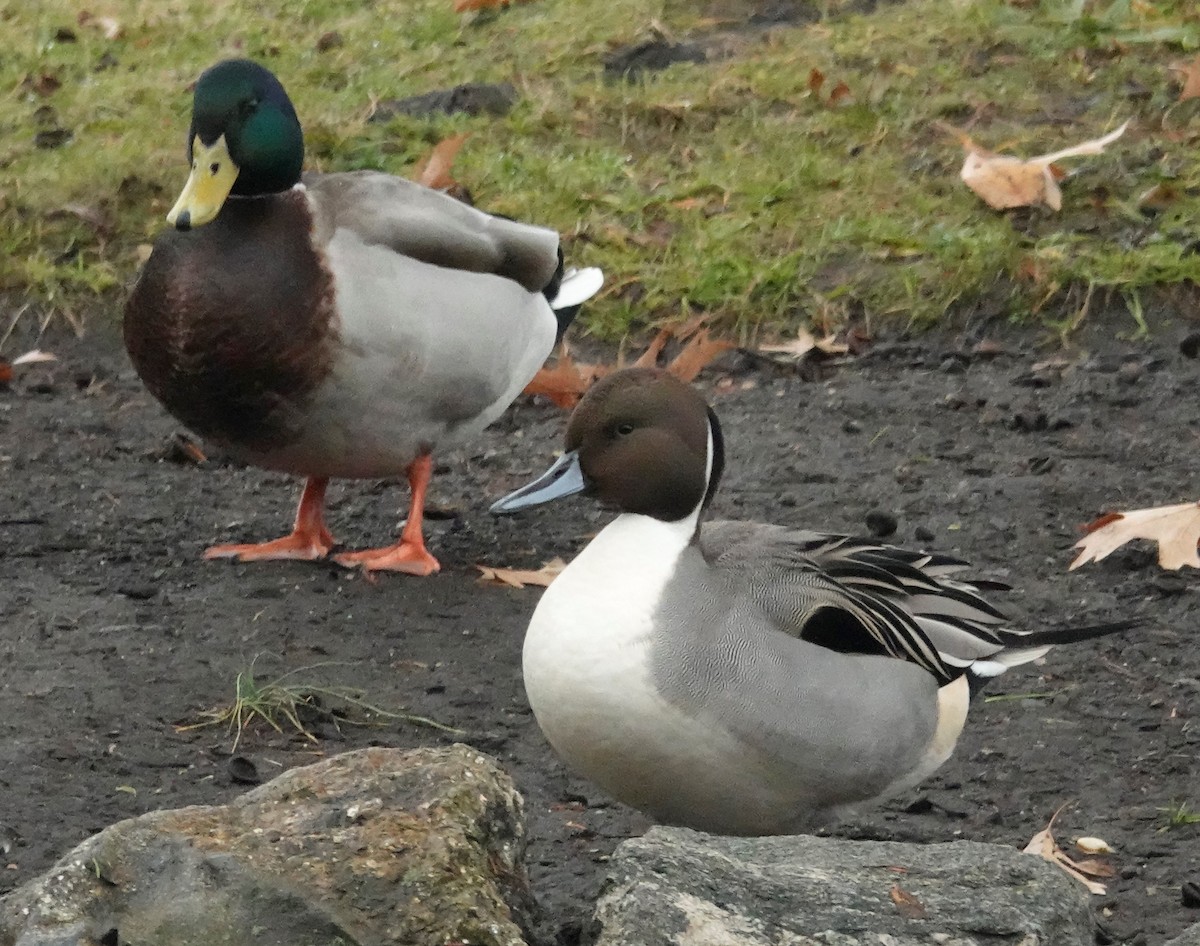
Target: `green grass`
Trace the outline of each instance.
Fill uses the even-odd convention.
[[[1162,813],[1164,824],[1160,830],[1168,830],[1180,827],[1200,824],[1200,811],[1193,810],[1187,802],[1172,802],[1169,807],[1157,809]]]
[[[96,10],[117,19],[124,33],[114,41],[78,19],[78,3],[0,3],[0,23],[7,43],[0,78],[0,292],[72,316],[101,310],[116,319],[125,288],[183,182],[190,81],[210,63],[234,53],[262,59],[281,76],[307,129],[310,168],[377,168],[403,175],[434,142],[454,132],[473,132],[454,169],[484,208],[555,226],[568,237],[571,261],[602,265],[610,283],[582,317],[589,330],[606,338],[707,311],[720,326],[741,336],[813,322],[827,328],[855,316],[872,323],[929,324],[983,309],[1069,331],[1101,300],[1127,303],[1130,335],[1144,330],[1158,290],[1197,282],[1200,268],[1200,102],[1178,103],[1169,66],[1200,49],[1200,12],[1187,0],[907,0],[862,16],[831,0],[823,21],[764,33],[736,32],[698,3],[633,0],[529,0],[493,16],[461,17],[450,0],[261,2],[253,6],[196,0],[151,5],[115,0]],[[1063,211],[990,211],[958,180],[962,151],[945,126],[964,128],[983,146],[1031,156],[1097,136],[1130,117],[1135,124],[1105,155],[1070,161]],[[451,86],[464,81],[511,81],[522,97],[509,116],[366,121],[372,102]],[[602,64],[613,47],[646,39],[653,29],[733,51],[702,64],[681,64],[633,83],[605,80]],[[1137,197],[1158,184],[1168,196],[1157,213],[1142,212]],[[837,82],[847,83],[852,99],[834,108],[824,101]],[[37,136],[68,131],[71,137],[57,148],[37,147]],[[808,88],[813,68],[827,76],[820,97]],[[318,52],[318,39],[333,30],[342,43]]]
[[[337,726],[342,723],[377,723],[381,720],[397,720],[437,729],[455,735],[463,735],[462,731],[427,718],[383,709],[367,701],[363,692],[355,688],[316,682],[303,676],[333,665],[327,663],[293,669],[268,680],[256,676],[253,660],[248,668],[236,674],[231,700],[203,712],[198,722],[179,726],[181,731],[222,724],[233,737],[230,752],[236,752],[244,735],[256,722],[265,724],[281,735],[287,727],[314,744],[318,740],[305,723],[314,719],[323,719]]]

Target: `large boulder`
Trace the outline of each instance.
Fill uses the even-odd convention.
[[[1169,941],[1165,946],[1200,946],[1200,923],[1191,926],[1177,937]]]
[[[355,751],[286,773],[225,806],[159,811],[119,823],[88,839],[44,875],[0,899],[0,946],[118,946],[124,944],[299,946],[469,943],[473,946],[524,946],[532,902],[523,863],[525,842],[521,799],[508,776],[485,756],[463,745],[445,749]]]
[[[1087,890],[1045,860],[1004,847],[963,841],[931,845],[850,841],[809,837],[718,838],[682,829],[655,828],[642,838],[624,842],[613,855],[606,887],[595,912],[597,946],[887,946],[1002,946],[1092,946],[1094,929]]]

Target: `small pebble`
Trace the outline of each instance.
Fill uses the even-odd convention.
[[[1181,901],[1183,906],[1190,908],[1200,908],[1200,881],[1194,880],[1186,881],[1181,885]]]
[[[133,600],[148,600],[156,596],[158,592],[158,587],[150,584],[134,584],[121,586],[117,588],[117,593]]]
[[[1192,332],[1185,336],[1180,342],[1179,347],[1181,354],[1188,358],[1194,359],[1200,356],[1200,332]]]
[[[851,434],[856,434],[862,432],[862,424],[856,420],[849,419],[843,422],[842,429],[844,433]]]
[[[935,536],[933,532],[924,526],[917,526],[914,532],[914,538],[920,542],[930,542],[934,540]]]
[[[262,783],[262,778],[255,763],[247,757],[238,755],[229,759],[227,766],[231,781],[237,784],[256,785]]]
[[[896,517],[890,513],[880,510],[873,510],[868,512],[865,518],[866,525],[871,534],[880,538],[885,538],[894,534],[898,527],[898,522]]]
[[[1122,364],[1117,372],[1117,376],[1119,383],[1126,384],[1133,384],[1138,382],[1144,374],[1144,369],[1143,365],[1135,361],[1129,361]]]
[[[1013,430],[1025,432],[1038,432],[1045,431],[1049,425],[1046,413],[1040,410],[1031,409],[1016,412],[1010,417],[1008,425]]]

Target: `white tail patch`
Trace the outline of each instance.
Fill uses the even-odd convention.
[[[557,294],[551,302],[551,307],[556,310],[578,305],[594,295],[602,286],[604,281],[602,271],[594,266],[580,270],[572,269],[565,272]]]
[[[992,655],[987,659],[977,660],[970,664],[970,669],[976,676],[989,678],[998,676],[1013,667],[1028,663],[1042,657],[1052,648],[1048,644],[1044,646],[1002,651]]]
[[[1006,669],[1033,661],[1045,655],[1051,648],[1050,644],[1033,647],[1003,651],[992,656],[990,660],[1000,664]]]

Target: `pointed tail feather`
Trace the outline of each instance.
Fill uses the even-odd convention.
[[[1125,620],[1084,626],[1025,632],[1002,630],[997,633],[1005,645],[1004,649],[983,660],[976,660],[966,670],[972,700],[988,682],[1010,668],[1033,661],[1042,656],[1054,646],[1072,644],[1125,631],[1141,626],[1144,622],[1137,620]]]
[[[1014,639],[1011,644],[1022,647],[1036,647],[1044,645],[1056,646],[1076,643],[1121,632],[1143,626],[1143,621],[1133,619],[1082,626],[1033,631]]]

